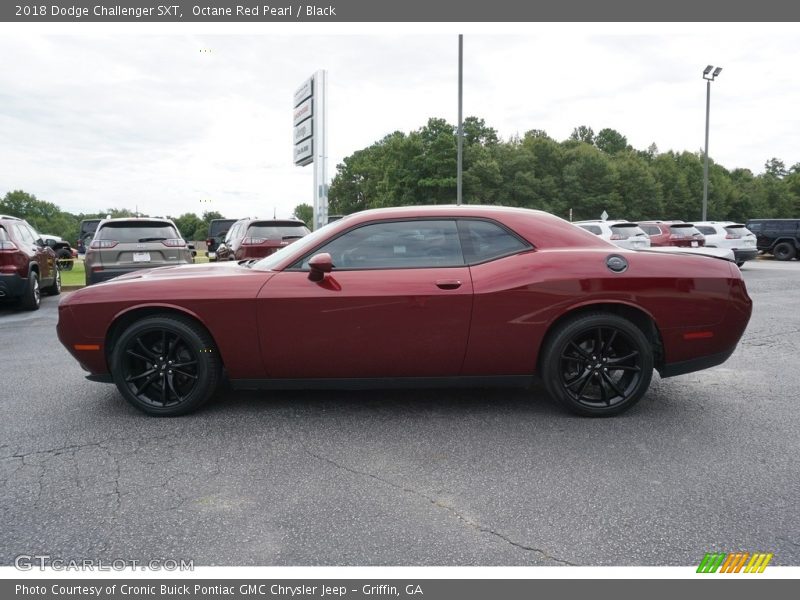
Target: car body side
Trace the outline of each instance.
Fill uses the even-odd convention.
[[[657,369],[666,377],[722,363],[733,351],[750,317],[751,303],[738,269],[729,262],[697,256],[665,256],[624,250],[547,213],[522,209],[462,208],[456,213],[446,207],[416,208],[363,212],[330,224],[325,242],[354,228],[376,220],[418,218],[487,219],[503,225],[531,244],[529,250],[477,264],[441,269],[335,270],[321,284],[308,281],[308,272],[290,269],[300,258],[313,254],[316,248],[287,249],[272,270],[247,269],[234,263],[158,269],[131,275],[74,294],[60,305],[59,338],[86,370],[100,378],[108,373],[108,360],[116,335],[132,320],[149,313],[172,311],[190,316],[210,331],[231,380],[424,376],[442,375],[441,352],[449,352],[448,375],[460,377],[534,376],[540,352],[553,328],[564,319],[584,312],[600,310],[624,315],[639,326],[653,343]],[[420,286],[419,277],[440,278],[456,273],[464,285],[458,302]],[[622,256],[629,265],[623,273],[612,272],[605,264],[610,255]],[[422,333],[414,348],[425,360],[409,356],[405,342]],[[423,323],[429,317],[433,329],[410,331],[410,323]],[[358,289],[358,298],[346,298],[349,289]],[[355,352],[371,356],[359,363]],[[364,335],[350,335],[359,327]],[[216,292],[208,294],[211,281]]]

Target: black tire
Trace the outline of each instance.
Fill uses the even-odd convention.
[[[788,242],[781,242],[774,247],[773,251],[773,255],[775,259],[781,261],[786,261],[791,260],[796,256],[796,251],[793,245]]]
[[[221,378],[222,367],[218,352],[211,337],[205,329],[195,322],[185,317],[168,315],[159,315],[144,318],[127,327],[116,341],[111,360],[111,371],[117,387],[126,400],[141,411],[154,416],[176,416],[189,413],[197,409],[213,395]]]
[[[38,273],[35,271],[31,271],[28,278],[28,284],[21,298],[20,304],[23,309],[28,310],[38,310],[41,302],[41,291],[39,285]]]
[[[54,270],[55,274],[54,280],[52,285],[42,290],[46,294],[53,296],[59,295],[61,292],[62,283],[61,279],[60,270],[57,268]]]
[[[58,268],[61,270],[72,270],[73,266],[72,253],[68,250],[62,247],[57,253],[57,259],[56,263]]]
[[[638,402],[648,389],[653,373],[653,352],[651,343],[639,328],[627,319],[610,313],[588,313],[571,319],[558,326],[549,336],[542,353],[541,376],[545,387],[551,396],[570,411],[583,416],[602,417],[616,415],[629,409]]]

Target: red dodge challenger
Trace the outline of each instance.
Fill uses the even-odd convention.
[[[752,304],[736,264],[716,258],[625,250],[548,213],[526,209],[470,206],[436,206],[373,210],[351,215],[320,229],[259,262],[177,266],[138,271],[67,295],[59,305],[58,338],[95,381],[114,382],[127,401],[150,415],[172,416],[194,411],[214,394],[225,370],[235,389],[281,389],[467,386],[527,386],[538,375],[550,395],[571,411],[588,416],[613,416],[633,406],[647,392],[654,368],[665,378],[718,365],[732,354],[749,320]]]

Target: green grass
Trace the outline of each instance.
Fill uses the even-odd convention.
[[[75,259],[72,270],[62,270],[61,274],[62,280],[62,286],[85,286],[85,276],[84,261],[81,259]],[[209,259],[205,256],[201,256],[200,251],[195,258],[195,263],[207,263]]]
[[[73,264],[73,268],[70,270],[62,270],[61,272],[62,286],[85,286],[85,273],[83,260],[76,259]]]

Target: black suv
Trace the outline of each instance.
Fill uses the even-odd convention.
[[[230,228],[239,219],[213,219],[209,225],[208,236],[206,241],[207,249],[206,254],[211,262],[217,260],[216,252],[218,247],[224,240]]]
[[[85,253],[91,242],[98,225],[102,219],[85,219],[81,221],[79,235],[77,242],[77,249],[80,255]]]
[[[800,255],[800,219],[749,219],[746,224],[747,228],[756,235],[757,248],[760,252],[771,253],[775,259],[782,261],[790,260]]]
[[[0,215],[0,299],[20,300],[23,309],[34,310],[39,308],[42,292],[55,296],[61,292],[61,281],[60,272],[56,264],[56,253],[43,242],[40,235],[25,221],[19,218]]]

